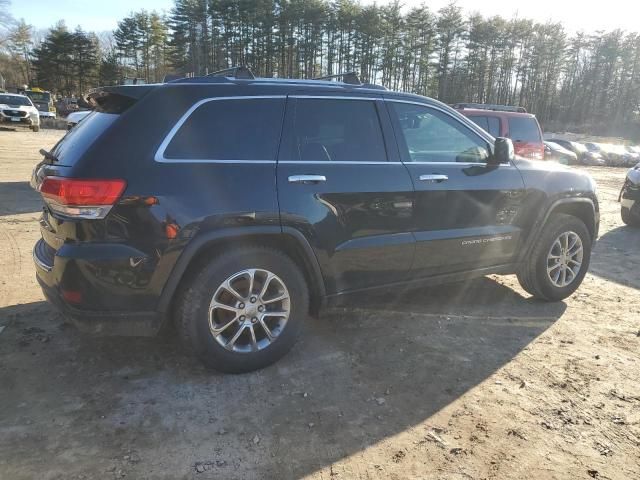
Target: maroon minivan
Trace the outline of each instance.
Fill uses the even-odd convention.
[[[529,113],[522,107],[483,104],[459,103],[452,106],[457,110],[495,137],[506,137],[512,139],[516,154],[523,157],[544,160],[544,146],[541,129],[535,115]]]

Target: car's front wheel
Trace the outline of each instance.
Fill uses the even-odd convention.
[[[523,264],[517,275],[521,286],[529,293],[537,298],[549,301],[559,301],[571,295],[581,284],[588,269],[591,255],[592,240],[586,225],[577,217],[564,214],[556,214],[550,217],[529,257]]]
[[[184,343],[206,366],[223,372],[236,373],[246,372],[262,368],[275,362],[287,353],[295,343],[309,310],[309,294],[304,275],[296,264],[285,254],[269,248],[254,247],[240,249],[224,253],[209,262],[191,281],[182,294],[176,320]]]

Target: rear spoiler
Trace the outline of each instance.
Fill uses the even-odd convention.
[[[90,90],[86,97],[86,101],[97,111],[108,113],[121,113],[131,106],[157,86],[148,84],[146,85],[125,85],[100,87]]]

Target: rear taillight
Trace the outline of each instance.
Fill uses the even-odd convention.
[[[78,179],[58,177],[45,177],[39,187],[40,192],[52,211],[63,216],[74,218],[100,219],[106,216],[114,204],[118,201],[126,186],[126,181],[118,179]]]

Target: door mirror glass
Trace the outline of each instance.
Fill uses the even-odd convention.
[[[495,139],[494,148],[494,153],[490,160],[490,164],[498,164],[509,163],[515,156],[513,143],[512,143],[511,139],[503,137],[499,137]]]

